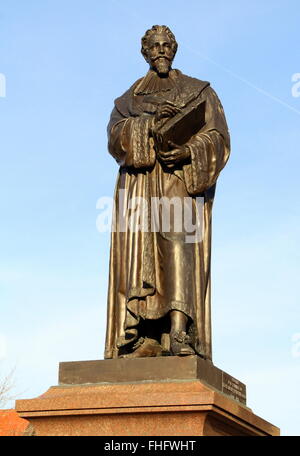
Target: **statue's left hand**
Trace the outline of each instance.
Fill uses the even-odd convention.
[[[159,151],[159,156],[163,162],[167,167],[172,167],[177,164],[186,161],[189,157],[190,159],[190,152],[187,146],[183,145],[181,146],[169,141],[169,145],[172,149],[168,151]]]

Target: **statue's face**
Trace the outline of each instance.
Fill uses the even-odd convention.
[[[147,59],[152,69],[156,71],[159,75],[167,75],[170,71],[174,55],[170,38],[165,34],[154,34],[149,38],[148,47],[148,57]]]

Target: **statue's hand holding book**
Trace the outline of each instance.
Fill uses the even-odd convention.
[[[174,117],[177,114],[181,112],[181,109],[171,102],[166,101],[158,105],[157,110],[155,116],[155,123],[156,125],[160,125],[162,121],[163,120]]]
[[[205,102],[196,99],[189,103],[182,109],[178,108],[178,112],[172,117],[165,117],[155,124],[153,131],[153,135],[159,151],[166,152],[170,150],[170,144],[174,144],[178,146],[182,146],[186,144],[192,136],[199,132],[199,130],[205,125]]]
[[[169,168],[171,168],[179,164],[182,164],[188,160],[189,160],[190,156],[190,152],[188,146],[184,145],[180,145],[176,144],[171,141],[168,142],[169,150],[167,151],[159,150],[158,152],[158,156],[161,161]]]

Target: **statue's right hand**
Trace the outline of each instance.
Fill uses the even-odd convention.
[[[169,102],[164,102],[161,104],[159,104],[155,115],[155,120],[158,121],[162,119],[163,118],[169,117],[173,117],[182,110]]]

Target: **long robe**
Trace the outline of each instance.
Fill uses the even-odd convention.
[[[114,358],[130,349],[140,334],[140,323],[146,320],[163,322],[171,310],[180,310],[188,316],[188,332],[194,352],[207,359],[212,359],[211,328],[211,283],[210,279],[211,251],[211,216],[217,178],[228,160],[230,151],[230,139],[222,105],[210,84],[184,75],[178,70],[171,70],[168,78],[163,79],[150,70],[145,77],[140,79],[122,96],[116,100],[108,127],[109,151],[120,166],[115,193],[115,214],[111,240],[105,358]],[[190,160],[167,169],[158,158],[151,132],[154,125],[154,117],[157,107],[154,99],[170,101],[182,107],[191,97],[205,102],[205,124],[199,124],[199,130],[186,144],[190,152]],[[149,230],[151,214],[144,212],[143,227],[148,229],[133,230],[129,222],[132,209],[129,202],[136,197],[148,202],[154,197],[181,198],[191,197],[194,204],[197,197],[203,197],[203,233],[200,242],[186,243],[186,229],[179,232],[166,232],[161,228],[157,231]],[[120,226],[121,214],[125,215],[125,228]],[[164,326],[163,332],[168,333],[170,328]]]

